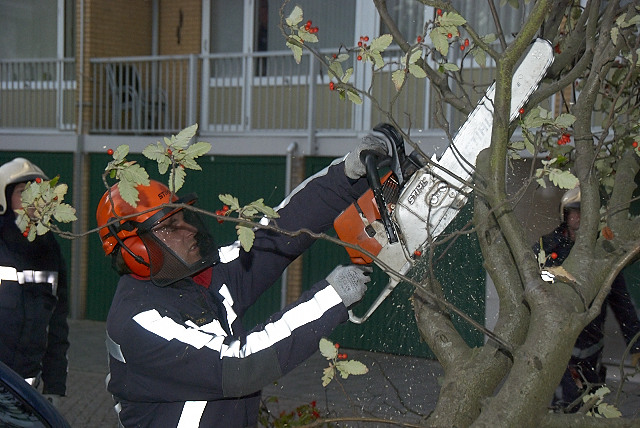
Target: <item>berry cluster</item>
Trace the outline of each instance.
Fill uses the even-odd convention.
[[[309,20],[305,23],[304,29],[305,27],[305,30],[312,34],[313,34],[317,33],[319,29],[318,29],[317,25],[316,27],[312,27],[312,22],[313,21]]]
[[[369,37],[367,36],[360,36],[360,38],[357,44],[359,48],[364,49],[362,50],[367,49],[368,46],[367,43],[369,41]],[[357,58],[358,61],[362,61],[363,58],[362,55],[358,55]]]
[[[346,360],[348,357],[349,356],[345,353],[338,353],[337,355],[337,359],[340,360]],[[340,347],[339,343],[337,343],[334,345],[336,349],[339,349]]]
[[[230,208],[226,205],[224,205],[222,209],[218,210],[215,211],[215,214],[219,216],[226,216]],[[218,223],[223,223],[224,221],[225,220],[219,219],[218,218]]]
[[[571,142],[571,138],[570,134],[564,133],[563,133],[556,143],[559,145],[565,145]]]

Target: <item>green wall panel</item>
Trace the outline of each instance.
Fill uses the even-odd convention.
[[[432,353],[420,338],[415,322],[410,299],[412,292],[411,286],[400,283],[393,292],[381,305],[368,320],[361,324],[346,323],[337,328],[330,338],[347,348],[416,356],[433,357]],[[483,269],[479,246],[474,236],[461,235],[449,249],[447,253],[435,266],[436,275],[443,285],[448,300],[480,323],[484,323],[485,273]],[[326,241],[317,241],[304,257],[304,290],[326,276],[336,265],[349,263],[349,259],[344,249]],[[353,310],[358,315],[362,315],[376,298],[387,283],[387,276],[376,266],[365,298]],[[482,334],[454,316],[453,320],[464,338],[472,347],[482,344]],[[471,217],[470,203],[459,215],[445,232],[454,231],[463,227]],[[332,158],[307,158],[307,173],[312,174],[329,164]]]
[[[213,212],[223,206],[217,195],[227,193],[236,196],[242,205],[263,197],[267,205],[275,206],[284,198],[285,159],[281,157],[239,157],[211,156],[198,159],[203,171],[189,171],[184,187],[179,191],[180,196],[195,191],[199,196],[198,206]],[[102,320],[106,318],[117,283],[118,277],[110,266],[110,259],[102,253],[99,237],[95,234],[90,237],[90,268],[87,298],[87,319]],[[90,228],[96,227],[95,216],[95,208],[105,190],[100,177],[111,156],[96,154],[91,156],[90,177],[91,186],[90,205],[91,209]],[[262,296],[245,317],[245,324],[252,326],[280,308],[280,281]],[[231,244],[236,238],[234,225],[230,223],[219,224],[211,219],[212,231],[219,245]],[[157,164],[140,155],[130,155],[128,159],[138,161],[149,173],[152,178],[166,183],[168,175],[161,177],[157,170]]]

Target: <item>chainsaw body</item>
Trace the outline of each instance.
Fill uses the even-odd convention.
[[[390,293],[400,280],[393,272],[405,275],[425,250],[444,230],[466,203],[470,189],[468,185],[474,169],[477,155],[490,145],[493,119],[493,100],[495,89],[495,83],[487,91],[449,146],[438,160],[435,155],[429,162],[415,151],[406,157],[402,136],[388,124],[379,125],[373,130],[383,134],[391,143],[391,162],[383,163],[369,155],[362,159],[367,167],[367,178],[371,188],[334,220],[334,227],[340,239],[358,248],[346,248],[352,262],[356,264],[369,264],[374,260],[390,277],[389,282],[373,304],[361,318],[350,312],[350,321],[360,324],[365,321]],[[515,72],[512,83],[512,92],[510,120],[514,120],[530,95],[535,89],[553,60],[553,51],[548,41],[537,39]],[[380,179],[378,169],[389,165],[391,170]]]

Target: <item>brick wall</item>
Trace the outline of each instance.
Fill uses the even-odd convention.
[[[201,0],[174,0],[170,1],[161,2],[159,14],[159,55],[195,54],[200,53],[201,29],[202,25],[201,12]]]

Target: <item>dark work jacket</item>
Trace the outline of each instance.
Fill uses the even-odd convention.
[[[66,390],[68,337],[68,292],[66,268],[58,243],[51,232],[39,236],[31,243],[22,235],[15,224],[13,212],[9,211],[0,217],[0,326],[0,359],[11,368],[24,378],[33,378],[41,375],[44,386],[43,393],[65,395]]]
[[[621,273],[615,279],[608,295],[598,316],[586,326],[577,339],[574,348],[571,361],[576,363],[580,360],[600,361],[596,357],[603,351],[604,327],[607,309],[607,305],[611,308],[621,329],[625,341],[628,345],[640,328],[640,322],[635,307],[627,289],[624,278]],[[569,238],[566,223],[562,223],[559,227],[542,238],[544,251],[547,256],[555,252],[557,256],[556,260],[548,256],[546,266],[556,266],[561,265],[570,253],[573,243]],[[635,342],[630,353],[640,352],[640,339]],[[533,247],[536,254],[539,250],[539,243]]]
[[[316,283],[295,302],[273,315],[264,323],[247,332],[240,321],[247,310],[279,277],[287,266],[314,242],[308,235],[288,236],[258,228],[253,246],[248,253],[235,245],[221,249],[221,262],[205,272],[209,278],[203,287],[188,277],[166,287],[157,287],[151,281],[130,275],[121,276],[107,319],[107,326],[110,374],[108,388],[118,402],[120,423],[125,427],[243,427],[256,425],[261,389],[291,370],[318,350],[319,340],[348,318],[347,309],[339,296],[325,279]],[[352,184],[345,176],[343,163],[337,163],[303,183],[278,208],[279,218],[275,220],[280,229],[295,231],[306,228],[318,233],[330,228],[336,216],[358,197],[366,187],[366,179]]]

